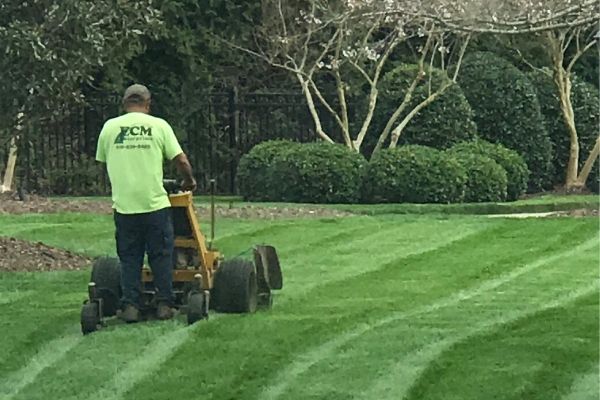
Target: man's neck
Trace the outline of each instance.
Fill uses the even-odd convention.
[[[126,113],[131,113],[136,112],[141,113],[148,114],[147,110],[145,108],[141,107],[130,107],[126,109]]]

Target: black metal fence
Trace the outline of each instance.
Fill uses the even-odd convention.
[[[261,141],[279,138],[304,142],[316,140],[313,121],[301,93],[291,92],[240,93],[235,88],[226,92],[212,93],[183,121],[174,121],[157,106],[156,115],[166,118],[175,128],[178,136],[195,169],[200,191],[205,191],[211,178],[216,178],[219,193],[233,195],[236,191],[235,173],[240,157]],[[84,195],[107,194],[110,190],[108,179],[102,165],[94,161],[98,135],[105,121],[120,114],[120,99],[116,96],[104,96],[89,100],[87,105],[65,110],[51,120],[41,121],[21,131],[17,178],[28,190],[42,193]],[[8,146],[6,142],[0,149],[0,160],[4,164]],[[322,112],[325,129],[333,129],[333,123]],[[167,168],[168,173],[175,172]]]

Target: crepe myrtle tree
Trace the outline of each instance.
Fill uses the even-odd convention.
[[[591,171],[600,155],[600,134],[597,138],[594,146],[586,158],[581,170],[579,170],[580,160],[587,156],[580,153],[579,140],[572,101],[572,87],[573,69],[579,59],[588,51],[598,44],[599,38],[598,23],[590,23],[579,26],[567,27],[546,32],[541,35],[542,48],[546,50],[552,62],[551,70],[539,69],[553,78],[558,97],[563,119],[569,135],[569,154],[564,184],[566,191],[580,192],[585,186]]]
[[[579,59],[596,45],[600,38],[598,32],[598,25],[596,23],[587,25],[548,31],[541,35],[542,48],[546,50],[552,62],[551,69],[535,68],[552,77],[558,97],[563,120],[569,135],[569,155],[565,173],[565,179],[564,186],[567,191],[578,192],[584,188],[594,165],[600,156],[600,134],[596,139],[595,145],[587,155],[581,154],[572,99],[572,89],[573,69]],[[579,170],[580,160],[582,161],[586,157],[581,170]]]
[[[332,117],[346,146],[358,152],[369,130],[377,104],[380,82],[385,66],[394,50],[403,42],[418,43],[418,69],[399,103],[379,137],[375,152],[389,142],[389,146],[395,147],[403,130],[413,117],[455,83],[470,34],[456,33],[427,17],[423,17],[419,1],[372,1],[340,0],[336,1],[306,0],[291,3],[280,0],[264,0],[262,24],[255,31],[255,46],[250,48],[222,39],[228,45],[255,56],[276,67],[287,71],[295,77],[305,97],[318,137],[327,142],[334,143],[332,132],[326,131],[319,111],[321,107]],[[361,115],[351,114],[348,105],[350,76],[356,76],[367,89],[366,110]],[[453,76],[438,85],[433,85],[428,72],[435,67],[445,71],[453,66]],[[428,96],[421,102],[415,105],[410,101],[419,83],[428,85]],[[333,82],[336,94],[331,96],[326,89]],[[394,12],[400,2],[404,5],[402,12]],[[352,126],[358,127],[353,131]]]
[[[11,190],[19,142],[23,129],[57,117],[65,105],[84,101],[82,89],[93,84],[95,74],[101,69],[106,75],[113,71],[118,74],[126,61],[143,49],[143,38],[159,34],[162,27],[161,14],[151,0],[127,1],[117,0],[30,0],[26,2],[19,0],[1,0],[0,5],[0,104],[0,143],[10,143],[10,151],[0,192]]]
[[[563,119],[569,135],[570,147],[564,186],[567,191],[577,192],[583,189],[593,167],[600,155],[600,135],[580,171],[580,149],[572,101],[572,84],[573,70],[577,63],[586,52],[592,50],[599,42],[600,5],[597,0],[513,0],[509,1],[495,0],[485,1],[469,0],[453,4],[451,13],[456,11],[456,7],[464,7],[470,10],[467,18],[459,23],[450,19],[444,19],[434,15],[429,16],[448,28],[471,33],[489,33],[501,35],[515,35],[532,34],[536,36],[541,49],[546,52],[551,63],[551,70],[540,69],[551,76],[555,84]],[[530,67],[536,68],[529,62]]]

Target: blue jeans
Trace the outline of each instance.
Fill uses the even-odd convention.
[[[156,290],[156,300],[172,305],[173,301],[172,280],[174,241],[174,234],[170,207],[156,211],[139,214],[121,214],[115,211],[114,216],[116,231],[116,244],[121,266],[122,306],[130,304],[140,308],[140,300],[142,284],[141,279],[141,272],[145,255],[147,251],[149,264],[153,274],[154,285]]]

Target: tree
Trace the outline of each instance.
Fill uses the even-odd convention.
[[[390,56],[400,44],[410,41],[418,55],[418,67],[404,96],[396,106],[379,137],[376,152],[389,139],[389,147],[395,147],[405,127],[422,109],[434,101],[456,82],[460,64],[470,36],[453,34],[428,18],[422,18],[418,2],[404,1],[405,7],[402,13],[390,12],[391,8],[402,2],[348,1],[331,1],[309,0],[286,3],[280,0],[265,0],[263,7],[262,23],[255,32],[256,46],[249,48],[221,38],[228,45],[266,61],[270,65],[288,72],[296,79],[305,97],[318,137],[329,143],[336,142],[334,132],[328,132],[323,128],[321,109],[334,119],[341,141],[348,147],[356,151],[360,150],[371,125],[378,99],[382,74]],[[348,98],[350,89],[348,79],[353,74],[360,77],[367,91],[367,105],[363,114],[355,116],[349,112]],[[440,85],[432,85],[430,79],[428,95],[408,110],[414,92],[418,84],[429,79],[427,71],[436,67],[445,72],[453,64],[455,74],[441,81]],[[336,88],[334,96],[323,89],[329,86]],[[358,126],[357,131],[351,131],[351,126]]]
[[[144,0],[133,2],[105,0],[34,0],[25,2],[14,0],[7,0],[0,3],[0,84],[0,139],[7,138],[17,147],[21,137],[18,132],[57,117],[61,109],[86,100],[82,89],[93,84],[96,72],[108,64],[115,69],[143,49],[142,37],[158,35],[162,27],[160,12],[154,8],[152,0]],[[15,148],[7,165],[2,191],[10,189],[17,153]]]
[[[572,75],[577,62],[599,41],[598,24],[600,13],[597,0],[554,0],[541,2],[532,0],[514,0],[510,2],[496,1],[487,3],[485,8],[476,6],[477,0],[470,0],[462,3],[474,3],[471,17],[460,25],[453,21],[440,20],[445,26],[471,33],[486,33],[512,35],[518,35],[536,33],[539,37],[539,43],[551,61],[551,75],[555,83],[564,122],[569,133],[569,159],[565,176],[565,190],[578,192],[584,188],[589,175],[600,154],[600,135],[580,170],[580,148],[572,101]]]
[[[562,114],[560,100],[550,70],[535,70],[528,73],[528,77],[535,87],[547,129],[553,143],[554,150],[553,154],[554,174],[553,184],[564,185],[567,167],[569,159],[570,136]],[[572,101],[580,151],[588,155],[594,147],[600,124],[600,111],[597,107],[600,103],[600,94],[595,86],[582,80],[578,75],[572,75]],[[592,182],[593,173],[588,177],[588,188]],[[580,156],[579,167],[583,166],[584,161]]]

